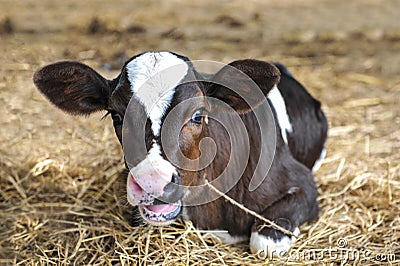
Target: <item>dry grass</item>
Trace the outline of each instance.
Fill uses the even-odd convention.
[[[86,16],[83,22],[72,16],[68,31],[57,34],[61,23],[55,24],[54,34],[33,34],[30,30],[29,17],[10,16],[15,34],[1,33],[0,98],[0,217],[0,265],[39,265],[92,264],[103,265],[261,265],[267,263],[296,265],[311,264],[321,265],[360,264],[400,264],[400,95],[399,60],[400,50],[397,34],[384,37],[397,29],[385,28],[382,34],[371,34],[375,31],[360,31],[355,37],[351,29],[344,35],[327,26],[320,25],[320,32],[300,31],[300,36],[290,35],[290,40],[274,31],[274,38],[278,40],[269,42],[261,30],[272,29],[267,16],[252,14],[258,10],[237,1],[228,12],[243,25],[238,28],[228,30],[224,24],[213,25],[208,33],[200,30],[226,13],[217,7],[208,17],[197,14],[191,24],[160,40],[160,35],[173,26],[173,21],[160,9],[155,24],[159,31],[147,26],[147,33],[133,34],[126,37],[118,33],[108,32],[87,37],[86,30],[93,15]],[[316,174],[321,209],[319,217],[315,222],[302,226],[300,236],[288,257],[272,260],[259,258],[248,253],[247,244],[231,246],[225,245],[208,233],[196,230],[190,222],[178,222],[172,227],[160,228],[145,226],[132,228],[122,219],[113,187],[123,167],[122,154],[109,120],[100,121],[101,114],[87,118],[70,118],[47,103],[34,87],[31,81],[33,71],[42,65],[65,57],[79,59],[96,67],[110,60],[115,53],[125,51],[130,54],[149,49],[171,49],[195,59],[211,59],[227,62],[235,58],[255,57],[270,60],[279,60],[286,64],[322,103],[330,123],[328,155],[322,167]],[[103,22],[118,28],[118,12],[127,8],[109,11]],[[143,10],[152,9],[153,3],[136,10],[135,16],[150,24],[152,18]],[[193,6],[187,4],[184,14],[174,15],[184,22],[191,19]],[[307,14],[305,7],[314,0],[294,6],[297,12]],[[370,1],[359,0],[355,6],[365,2],[366,11],[373,5]],[[288,9],[284,3],[277,7],[278,13]],[[251,43],[245,42],[249,35],[255,40]],[[98,8],[106,6],[107,1],[101,1]],[[103,72],[111,78],[116,72]],[[390,12],[380,16],[389,18]],[[325,21],[324,10],[320,21]],[[84,5],[81,10],[91,9]]]
[[[123,166],[118,145],[108,125],[110,121],[99,122],[96,115],[87,126],[82,119],[67,119],[68,123],[81,125],[74,129],[62,129],[58,132],[67,140],[55,140],[49,144],[39,137],[39,144],[57,149],[43,153],[30,150],[36,146],[35,136],[38,132],[14,136],[1,143],[0,215],[2,222],[0,233],[0,255],[2,263],[33,264],[118,264],[122,265],[137,264],[163,265],[244,264],[261,264],[268,261],[249,254],[246,245],[230,246],[223,244],[209,234],[197,231],[190,222],[177,222],[176,227],[160,228],[144,226],[132,228],[121,217],[113,190],[113,184]],[[331,123],[327,159],[316,177],[320,195],[321,212],[317,221],[301,228],[302,233],[291,253],[292,257],[279,260],[274,262],[317,264],[341,263],[346,258],[345,249],[338,249],[337,242],[346,239],[349,252],[349,263],[379,263],[380,258],[375,256],[386,254],[392,263],[399,263],[400,257],[400,140],[398,98],[398,84],[386,88],[385,94],[371,98],[352,99],[344,102],[333,100],[325,109]],[[365,86],[375,80],[349,75],[343,82],[353,89]],[[15,154],[22,154],[21,150],[29,151],[29,158],[18,158]],[[314,83],[326,82],[321,72],[321,78],[314,79]],[[102,122],[107,124],[103,131],[97,129]],[[338,253],[328,254],[329,248],[334,252],[343,251],[342,256]],[[330,95],[341,97],[339,92],[331,92]],[[95,123],[96,133],[90,126]],[[17,152],[13,152],[13,147],[19,148]],[[44,109],[52,110],[50,105]]]
[[[104,157],[104,149],[97,149],[98,154],[85,151],[70,156],[75,158],[69,162],[51,155],[36,159],[35,163],[21,166],[15,165],[13,156],[2,156],[0,216],[2,220],[0,235],[1,263],[34,264],[118,264],[122,265],[139,264],[161,265],[248,264],[262,264],[267,261],[248,254],[247,245],[230,246],[223,244],[209,234],[197,231],[190,222],[178,222],[175,227],[160,228],[144,226],[132,228],[121,217],[112,187],[122,166],[118,153],[108,157]],[[379,263],[378,254],[394,255],[390,259],[399,262],[400,252],[400,203],[399,152],[399,129],[387,131],[381,129],[376,132],[371,126],[386,122],[385,111],[388,107],[373,100],[362,100],[345,103],[346,108],[335,106],[326,109],[331,121],[336,121],[338,116],[351,113],[342,126],[332,126],[328,146],[329,155],[316,178],[319,187],[321,208],[320,216],[316,222],[302,227],[302,233],[291,253],[292,257],[280,259],[289,264],[303,263],[318,264],[343,261],[345,254],[330,255],[327,250],[338,248],[338,241],[346,238],[351,263]],[[87,142],[77,134],[73,137],[75,142]],[[108,144],[105,148],[118,149],[118,145]],[[85,168],[72,164],[75,160],[79,161]],[[394,100],[386,98],[380,98],[387,103]],[[107,138],[107,142],[115,142],[114,138]],[[93,143],[104,141],[94,138]],[[364,125],[355,121],[365,121]],[[367,260],[365,254],[372,258]]]

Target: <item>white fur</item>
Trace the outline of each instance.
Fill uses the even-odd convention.
[[[171,178],[173,174],[176,174],[176,170],[174,166],[168,161],[164,159],[161,155],[161,150],[159,145],[154,141],[152,147],[149,151],[147,156],[145,160],[147,159],[156,170],[163,170],[161,171],[170,173]]]
[[[315,162],[313,167],[312,170],[313,173],[317,171],[321,166],[326,156],[326,149],[324,148],[321,152],[319,159]]]
[[[289,250],[294,243],[297,238],[293,237],[285,236],[279,240],[275,241],[274,239],[265,236],[256,232],[252,232],[250,239],[250,249],[252,253],[257,254],[261,253],[269,257],[267,258],[280,257],[286,255]],[[296,228],[293,233],[298,236],[300,232],[298,228]]]
[[[287,111],[284,99],[279,90],[277,86],[275,85],[271,91],[269,92],[268,96],[276,113],[277,118],[279,126],[281,130],[281,134],[283,139],[286,144],[288,143],[287,136],[287,132],[291,133],[293,130]]]
[[[248,239],[248,237],[244,236],[232,236],[228,231],[224,230],[220,230],[216,229],[218,230],[212,231],[209,232],[221,239],[221,241],[227,244],[233,244],[241,242]]]
[[[129,62],[126,67],[129,80],[131,84],[131,88],[134,96],[144,105],[146,112],[152,123],[152,130],[154,135],[158,136],[160,132],[160,126],[161,120],[166,110],[169,106],[175,92],[175,88],[188,72],[188,66],[185,61],[173,54],[168,52],[149,52],[141,55]]]

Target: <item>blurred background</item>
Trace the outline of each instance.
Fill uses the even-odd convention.
[[[398,86],[400,63],[400,24],[397,19],[400,12],[400,2],[396,0],[337,0],[227,1],[199,1],[192,3],[180,0],[164,1],[109,1],[105,0],[87,1],[73,0],[69,1],[33,0],[12,1],[2,0],[0,4],[0,96],[3,124],[0,128],[0,136],[8,140],[32,130],[39,134],[50,133],[43,129],[56,121],[64,120],[64,116],[58,117],[59,111],[41,102],[42,98],[33,86],[31,79],[34,71],[45,64],[64,59],[78,60],[90,65],[109,78],[116,76],[124,62],[135,54],[145,51],[170,50],[194,59],[212,60],[227,63],[235,59],[250,58],[281,62],[289,66],[302,82],[327,106],[354,98],[373,97],[385,94],[384,86]],[[24,124],[16,126],[15,119]]]
[[[17,250],[21,251],[18,259],[78,256],[79,252],[73,254],[74,243],[81,241],[73,235],[55,234],[49,238],[54,232],[79,225],[54,223],[51,219],[71,221],[82,219],[89,225],[111,223],[115,218],[110,218],[106,212],[118,215],[112,185],[123,166],[122,153],[108,118],[101,122],[102,112],[89,117],[70,117],[55,108],[40,95],[32,82],[33,73],[40,67],[59,60],[72,59],[86,63],[108,78],[115,77],[126,60],[137,53],[148,51],[170,50],[196,60],[212,60],[227,63],[235,59],[252,58],[284,63],[305,87],[320,100],[330,122],[327,160],[315,177],[321,197],[321,219],[316,227],[330,232],[307,242],[317,247],[331,245],[335,235],[351,235],[354,243],[363,247],[370,243],[372,248],[386,248],[399,233],[399,198],[400,126],[400,0],[262,0],[146,1],[76,0],[64,1],[42,0],[0,0],[0,220],[0,259]],[[86,211],[84,216],[70,211],[77,206]],[[331,222],[328,226],[322,222],[328,213]],[[364,210],[354,216],[351,212],[358,209]],[[373,237],[369,228],[376,224]],[[87,240],[88,250],[94,240]],[[66,255],[59,251],[68,250]]]
[[[180,0],[164,1],[108,1],[104,0],[88,1],[52,1],[48,0],[40,1],[29,0],[15,1],[1,0],[0,27],[2,43],[2,57],[5,62],[12,61],[11,50],[23,49],[27,52],[31,49],[45,62],[63,58],[68,58],[107,63],[123,55],[130,57],[139,52],[150,50],[173,50],[195,59],[226,60],[249,57],[287,61],[293,58],[308,58],[316,65],[321,62],[315,58],[336,57],[335,69],[343,71],[352,70],[381,72],[383,74],[395,74],[398,66],[398,43],[400,36],[398,17],[400,6],[397,0],[356,0],[352,1],[336,0],[228,1],[230,0],[189,2]],[[24,62],[30,59],[27,54]]]

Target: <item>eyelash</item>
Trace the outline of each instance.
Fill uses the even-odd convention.
[[[205,111],[203,109],[199,109],[197,110],[196,110],[192,116],[191,120],[190,120],[191,122],[199,125],[202,124],[204,116]]]
[[[113,111],[109,111],[105,114],[107,115],[104,115],[102,119],[104,119],[109,115],[111,115],[114,125],[122,125],[123,121],[122,122],[122,118],[117,112]]]

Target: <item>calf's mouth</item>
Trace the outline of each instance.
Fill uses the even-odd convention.
[[[183,191],[181,185],[181,180],[179,175],[173,176],[171,180],[161,191],[156,192],[148,192],[142,189],[141,185],[137,182],[132,174],[128,174],[127,191],[127,198],[129,203],[134,206],[138,206],[139,212],[143,220],[149,224],[159,226],[165,226],[174,222],[180,214],[182,210],[182,205]]]
[[[148,223],[152,225],[161,226],[165,226],[170,224],[174,222],[181,212],[182,208],[182,203],[180,200],[174,203],[155,205],[139,205],[139,211],[142,218]]]

